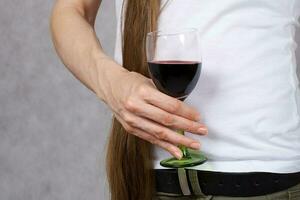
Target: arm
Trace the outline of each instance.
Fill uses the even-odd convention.
[[[54,45],[57,52],[62,61],[72,74],[99,97],[99,98],[105,102],[107,101],[107,96],[105,88],[111,88],[110,85],[112,79],[116,79],[127,70],[119,65],[106,55],[105,54],[97,37],[94,29],[94,25],[97,12],[101,3],[101,0],[57,0],[53,8],[50,23],[50,28]]]
[[[134,71],[130,72],[105,55],[97,38],[94,29],[94,25],[95,19],[101,0],[57,0],[53,9],[51,20],[51,31],[54,45],[58,54],[65,65],[74,75],[78,79],[92,91],[111,108],[119,122],[122,124],[126,131],[165,149],[178,158],[182,156],[181,150],[175,145],[181,144],[194,149],[199,149],[199,142],[195,140],[179,134],[168,127],[189,131],[201,135],[206,135],[207,131],[204,125],[198,122],[199,114],[194,108],[185,104],[181,101],[171,97],[158,91],[152,81],[148,78]]]

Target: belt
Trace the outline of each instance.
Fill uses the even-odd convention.
[[[159,193],[174,195],[199,195],[199,193],[203,195],[217,195],[235,197],[246,197],[264,195],[285,190],[300,183],[300,172],[292,173],[282,173],[260,172],[244,172],[240,173],[236,172],[226,172],[206,171],[190,169],[179,168],[177,169],[154,169],[154,172],[156,184],[156,191]]]

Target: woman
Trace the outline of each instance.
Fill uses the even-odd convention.
[[[51,26],[53,41],[57,51],[63,62],[73,74],[111,108],[114,115],[107,157],[107,168],[112,200],[170,199],[300,199],[300,95],[296,72],[294,32],[300,12],[299,0],[227,0],[221,1],[189,0],[185,1],[127,0],[124,4],[122,13],[122,0],[116,0],[118,18],[119,22],[115,58],[109,58],[103,51],[94,31],[94,23],[101,0],[61,0],[56,2],[51,19]],[[188,28],[197,28],[203,44],[203,69],[199,83],[190,96],[183,102],[159,92],[149,77],[145,60],[145,38],[147,33],[157,29]],[[183,156],[177,146],[181,144],[203,151],[209,159],[205,164],[185,169],[165,169],[158,164],[160,160],[169,156],[168,152],[179,159]],[[181,136],[174,132],[174,128],[186,130],[186,136]],[[123,20],[124,29],[119,28]]]

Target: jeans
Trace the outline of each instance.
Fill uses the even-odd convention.
[[[170,194],[159,194],[157,193],[153,200],[300,200],[300,183],[296,185],[285,190],[270,194],[266,195],[250,197],[232,197],[220,196],[204,195],[203,193],[196,196],[173,196]]]

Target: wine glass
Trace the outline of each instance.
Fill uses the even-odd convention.
[[[160,30],[148,33],[146,39],[146,51],[148,66],[148,71],[157,89],[162,92],[168,95],[183,101],[185,100],[195,87],[200,75],[202,66],[201,57],[201,52],[199,36],[197,29],[189,28],[188,29],[172,30]],[[165,167],[177,168],[182,167],[190,167],[204,163],[207,159],[204,155],[199,152],[193,151],[182,145],[177,146],[181,149],[183,156],[180,160],[175,157],[169,158],[161,161],[160,164]],[[184,130],[176,130],[177,133],[184,135]]]

